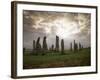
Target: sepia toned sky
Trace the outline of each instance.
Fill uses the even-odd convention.
[[[32,44],[33,40],[37,40],[38,37],[42,38],[40,40],[40,42],[42,46],[43,38],[45,35],[47,38],[47,43],[49,48],[53,43],[55,46],[55,41],[56,35],[59,36],[61,42],[61,39],[65,39],[64,40],[65,49],[69,49],[70,47],[70,43],[74,41],[72,40],[76,40],[77,44],[78,43],[80,42],[83,46],[84,47],[88,47],[90,46],[91,26],[91,14],[85,13],[78,13],[62,12],[55,12],[47,11],[49,12],[45,11],[35,11],[23,10],[23,44],[25,48],[33,49],[32,48]]]

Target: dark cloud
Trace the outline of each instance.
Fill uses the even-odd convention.
[[[71,43],[74,39],[78,42],[80,42],[86,47],[90,46],[90,39],[91,33],[90,35],[91,31],[91,14],[83,13],[75,13],[61,12],[57,12],[41,11],[34,11],[24,10],[23,13],[23,22],[24,40],[23,38],[24,43],[24,47],[28,48],[32,48],[32,42],[33,40],[37,40],[38,37],[41,37],[41,43],[42,45],[42,40],[44,36],[47,36],[47,41],[49,46],[50,46],[55,43],[55,37],[57,34],[60,38],[61,39],[63,38],[65,42],[65,46],[67,50],[69,47],[70,41]]]

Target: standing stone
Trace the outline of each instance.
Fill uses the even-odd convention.
[[[61,43],[61,54],[64,54],[64,40],[62,38]]]
[[[43,50],[48,50],[46,39],[46,35],[43,39]]]
[[[59,38],[60,37],[56,36],[56,47],[55,49],[58,53],[59,49]]]
[[[46,38],[46,35],[43,39],[43,44],[42,55],[45,55],[48,49]]]
[[[76,42],[75,44],[75,51],[79,50],[78,49],[78,46]]]
[[[74,41],[74,52],[75,50],[75,39]]]
[[[41,53],[41,46],[40,41],[40,37],[38,37],[36,44],[36,53],[37,55]]]
[[[35,40],[33,40],[33,50],[35,50],[36,46]]]
[[[76,42],[75,41],[74,39],[74,51],[75,53],[78,49],[78,46]]]
[[[72,41],[70,44],[70,51],[72,51]]]
[[[53,52],[54,48],[54,45],[52,44],[51,49]]]

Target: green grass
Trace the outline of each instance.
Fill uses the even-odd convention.
[[[24,54],[23,59],[23,68],[25,69],[40,68],[49,68],[54,67],[52,68],[57,67],[68,67],[83,66],[90,66],[90,60],[91,62],[90,57],[90,49],[83,49],[83,50],[76,52],[69,51],[65,51],[65,55],[61,55],[59,52],[58,54],[52,53],[48,53],[50,54],[46,53],[49,55],[36,55]]]

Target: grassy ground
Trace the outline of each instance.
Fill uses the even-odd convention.
[[[65,55],[61,55],[60,53],[56,54],[54,53],[50,53],[47,55],[36,55],[38,56],[28,54],[24,54],[23,59],[23,68],[25,69],[40,68],[47,68],[62,67],[68,67],[83,66],[90,66],[90,60],[91,62],[90,57],[90,49],[83,49],[83,50],[76,52],[69,51],[65,51]]]

